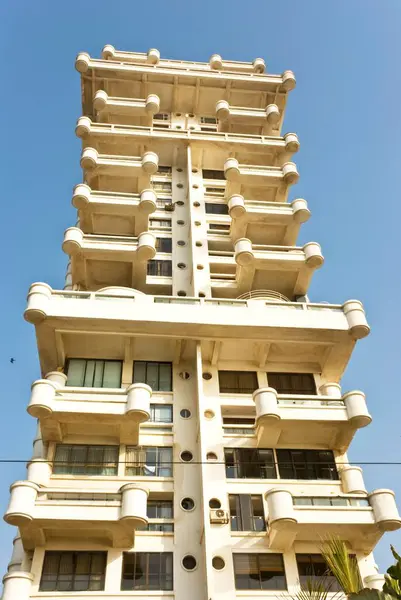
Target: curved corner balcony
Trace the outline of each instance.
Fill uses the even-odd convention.
[[[137,285],[144,285],[146,280],[146,265],[156,254],[156,240],[154,235],[147,231],[141,233],[138,237],[128,236],[85,234],[79,227],[70,227],[65,231],[62,249],[71,259],[71,270],[74,282],[90,289],[97,285],[123,285],[129,276],[132,285],[135,279]],[[110,271],[115,274],[111,279]]]
[[[257,442],[260,447],[274,447],[278,444],[286,445],[307,443],[311,445],[322,446],[345,452],[350,444],[357,430],[370,424],[372,419],[368,411],[364,394],[360,391],[352,391],[341,396],[340,386],[335,383],[324,384],[322,391],[324,395],[288,395],[278,394],[274,388],[269,387],[257,389],[253,394],[256,411],[256,428]]]
[[[95,148],[87,147],[82,150],[80,163],[89,185],[93,178],[99,178],[103,185],[113,188],[113,184],[116,178],[128,179],[132,188],[132,179],[138,179],[138,186],[147,188],[151,187],[150,182],[150,176],[158,170],[159,159],[157,154],[153,152],[146,152],[140,157],[109,154],[100,154]],[[87,119],[85,117],[80,119]]]
[[[150,419],[150,400],[153,392],[148,385],[140,383],[132,384],[126,389],[84,388],[64,387],[66,376],[58,372],[47,374],[45,379],[34,381],[31,388],[31,397],[27,409],[28,413],[40,421],[42,439],[46,442],[51,441],[62,442],[66,435],[78,435],[87,428],[95,427],[97,431],[111,436],[113,432],[122,444],[138,444],[140,425]]]
[[[239,238],[234,245],[235,251],[209,251],[209,258],[212,281],[212,288],[216,290],[215,295],[226,294],[231,290],[238,296],[253,289],[273,289],[287,297],[306,294],[314,271],[322,266],[324,260],[319,244],[315,242],[309,242],[302,247],[265,245],[255,245],[247,238]]]
[[[238,194],[233,194],[228,199],[228,211],[232,220],[230,234],[232,239],[248,238],[257,243],[261,238],[270,240],[272,244],[293,246],[296,242],[301,224],[307,221],[311,214],[306,201],[302,198],[298,198],[289,203],[268,202],[260,200],[249,200]]]
[[[225,100],[219,100],[216,105],[216,117],[220,123],[220,130],[224,131],[226,126],[238,124],[242,124],[251,126],[255,125],[260,127],[263,134],[270,135],[274,134],[279,135],[282,122],[282,115],[276,104],[270,104],[263,108],[252,108],[236,106],[232,106]]]
[[[378,489],[367,495],[332,497],[296,497],[287,489],[274,488],[265,493],[268,509],[268,542],[271,549],[287,550],[293,545],[294,541],[314,541],[319,542],[328,536],[337,536],[349,542],[354,551],[370,553],[384,532],[393,531],[401,527],[401,519],[395,502],[394,493],[390,490]]]
[[[148,229],[148,216],[157,210],[157,195],[152,188],[143,189],[138,193],[129,193],[109,191],[100,191],[94,190],[85,183],[80,183],[73,188],[72,204],[79,212],[80,225],[88,233],[99,233],[106,230],[111,234],[118,235],[124,235],[131,231],[137,236]]]
[[[153,115],[160,111],[160,98],[155,94],[149,94],[145,99],[123,98],[110,96],[103,90],[98,90],[95,94],[93,100],[94,108],[102,115],[109,115],[107,116],[120,115],[138,117],[144,117],[150,126],[152,123]]]
[[[228,197],[235,194],[241,194],[245,197],[255,192],[255,188],[262,192],[265,201],[286,202],[290,186],[298,182],[299,176],[295,163],[291,162],[286,162],[280,167],[239,164],[236,158],[228,158],[224,164],[224,174],[227,181],[226,192]]]
[[[83,541],[87,543],[100,543],[117,547],[133,547],[135,530],[147,524],[147,506],[148,490],[140,485],[131,483],[122,486],[116,494],[96,489],[89,492],[81,489],[69,489],[42,487],[30,481],[17,481],[10,486],[10,500],[4,518],[7,523],[19,527],[24,550],[30,550],[47,543],[66,541]]]

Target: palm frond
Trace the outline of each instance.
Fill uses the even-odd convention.
[[[336,578],[345,594],[358,593],[363,587],[362,581],[357,563],[354,557],[350,555],[347,547],[344,541],[337,537],[332,536],[324,540],[321,547],[321,553],[327,564],[331,572]]]
[[[309,577],[305,585],[294,595],[290,595],[291,600],[329,600],[327,599],[334,600],[342,593],[340,592],[333,594],[331,590],[332,586],[332,581],[324,575],[320,577]],[[288,599],[288,594],[286,593],[284,598]]]

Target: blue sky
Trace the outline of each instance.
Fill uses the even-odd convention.
[[[357,434],[349,456],[354,463],[401,461],[400,400],[400,307],[399,230],[401,219],[399,180],[401,156],[400,134],[401,54],[401,4],[400,0],[255,0],[247,3],[236,0],[207,0],[97,1],[3,0],[0,10],[2,137],[3,141],[1,189],[2,195],[2,274],[0,356],[0,375],[2,383],[2,418],[0,422],[0,458],[29,459],[35,424],[26,412],[31,382],[39,377],[34,330],[22,318],[28,286],[35,281],[44,281],[59,289],[63,284],[66,262],[61,246],[63,230],[76,222],[70,202],[72,186],[81,180],[79,161],[80,144],[73,133],[76,119],[80,114],[80,83],[74,64],[75,55],[82,49],[97,57],[107,42],[119,49],[145,52],[150,47],[157,47],[165,57],[205,61],[215,52],[228,59],[246,60],[264,56],[270,73],[293,69],[299,83],[290,96],[284,131],[296,131],[302,144],[296,159],[301,177],[290,198],[305,197],[312,211],[312,218],[302,229],[299,242],[320,241],[327,262],[316,275],[309,295],[313,301],[342,302],[352,297],[363,300],[373,332],[359,343],[343,380],[343,388],[364,390],[374,422]],[[365,465],[364,474],[368,489],[392,487],[401,503],[401,465]],[[0,464],[0,513],[4,512],[8,499],[8,484],[26,475],[23,464]],[[375,553],[381,571],[391,562],[389,543],[394,543],[401,552],[401,533],[386,535]],[[11,548],[13,528],[0,523],[0,572],[5,572]]]

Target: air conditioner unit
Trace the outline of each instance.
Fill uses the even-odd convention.
[[[229,516],[228,511],[221,509],[211,509],[210,512],[210,523],[219,524],[228,524],[229,522]]]

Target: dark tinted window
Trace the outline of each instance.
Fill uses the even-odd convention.
[[[250,394],[254,392],[258,387],[257,375],[256,372],[244,371],[218,371],[219,379],[219,385],[220,393],[237,393]]]
[[[310,480],[316,479],[335,480],[339,479],[333,452],[329,450],[302,450],[276,449],[277,459],[280,478],[285,479],[299,479]]]
[[[162,252],[171,253],[172,251],[172,239],[170,238],[156,238],[156,249],[158,252]]]
[[[90,475],[117,475],[119,452],[119,446],[103,445],[77,445],[57,444],[56,449],[53,467],[53,474]]]
[[[305,394],[316,395],[316,387],[314,377],[312,374],[295,373],[267,373],[269,387],[276,389],[279,394]]]
[[[39,587],[40,591],[52,592],[89,591],[104,591],[104,587],[107,552],[88,552],[46,551],[44,559],[42,573]]]
[[[308,589],[308,585],[310,584],[311,580],[316,579],[318,583],[324,577],[325,581],[330,587],[330,592],[340,592],[342,590],[337,580],[330,570],[322,556],[319,554],[296,554],[296,558],[301,589]]]
[[[266,553],[260,554],[250,553],[252,554],[238,553],[233,554],[235,579],[236,589],[253,590],[286,590],[287,587],[282,554],[270,554]]]
[[[172,391],[172,364],[168,362],[146,361],[134,361],[133,382],[136,383],[145,383],[151,387],[153,391]]]
[[[121,590],[166,590],[170,591],[173,590],[173,553],[158,553],[152,552],[148,553],[140,552],[123,552],[123,561]]]
[[[266,530],[262,496],[260,495],[238,494],[229,496],[230,515],[231,531],[262,531]]]
[[[228,215],[228,207],[226,204],[220,203],[210,203],[206,202],[205,205],[206,213],[213,214],[217,214]]]
[[[172,261],[154,260],[149,260],[147,264],[147,274],[153,276],[159,276],[170,277],[172,274]]]
[[[274,479],[277,477],[275,468],[273,450],[269,449],[237,448],[225,448],[226,478],[243,478]]]

